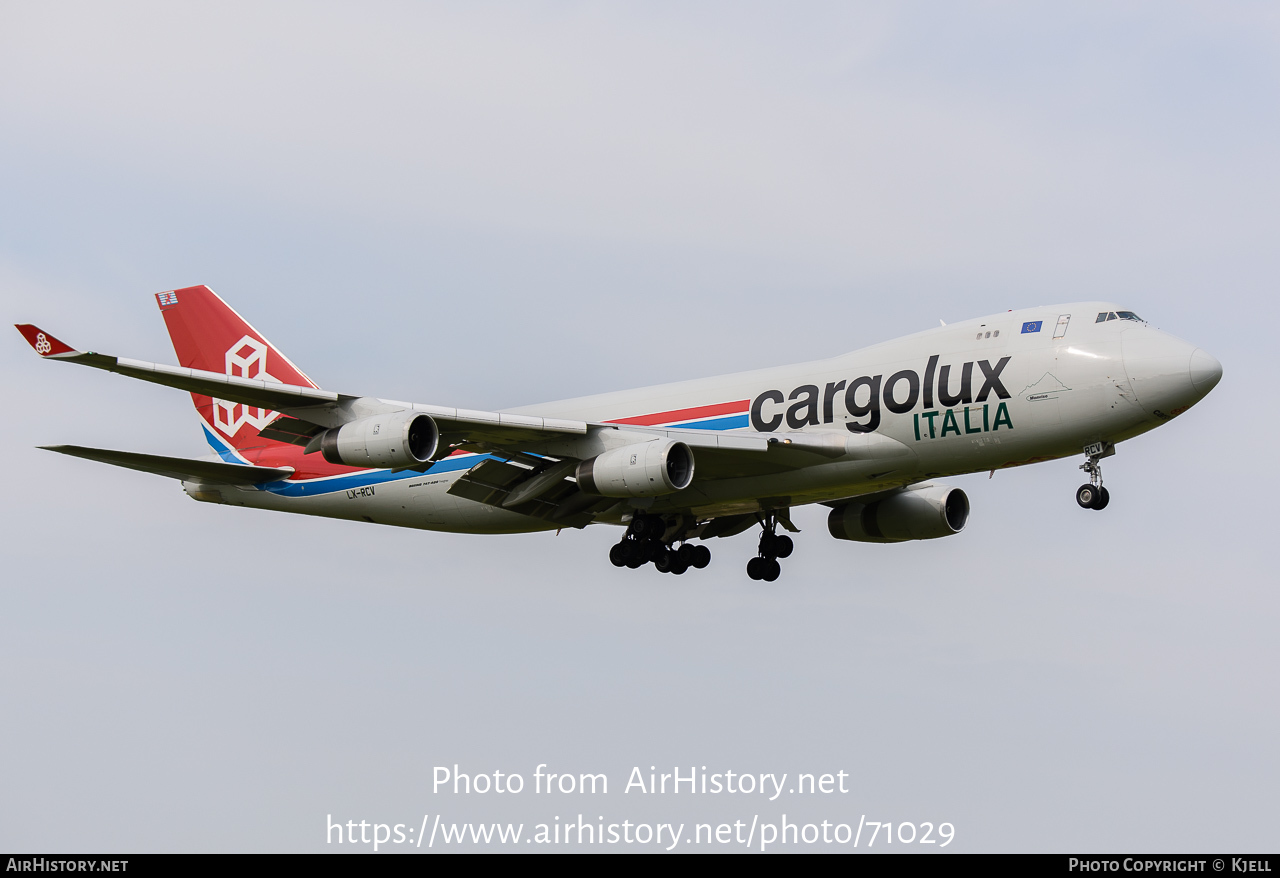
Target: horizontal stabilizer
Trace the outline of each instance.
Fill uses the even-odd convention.
[[[243,485],[256,485],[288,478],[294,471],[291,467],[274,468],[195,460],[67,445],[40,447],[45,450],[182,480],[191,480],[222,484]]]

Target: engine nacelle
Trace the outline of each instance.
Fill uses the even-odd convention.
[[[686,444],[672,440],[655,440],[625,446],[606,452],[579,464],[576,471],[578,486],[585,493],[613,497],[644,497],[671,493],[684,489],[691,483],[694,472],[693,452]]]
[[[360,419],[326,431],[321,438],[321,451],[325,460],[331,463],[351,466],[377,468],[401,468],[418,466],[429,461],[435,453],[439,437],[438,429],[432,418],[425,414],[407,410]]]
[[[877,501],[865,504],[854,501],[832,509],[828,519],[829,531],[834,538],[854,541],[886,543],[949,536],[961,531],[967,521],[970,509],[967,497],[961,489],[943,485],[933,485],[906,490]]]

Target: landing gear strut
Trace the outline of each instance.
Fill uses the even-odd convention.
[[[652,561],[659,572],[681,575],[691,568],[702,569],[709,565],[712,553],[706,546],[684,543],[677,548],[674,540],[664,542],[663,538],[667,530],[667,522],[659,516],[647,515],[643,516],[637,515],[633,519],[622,541],[610,548],[609,557],[614,566],[636,569]]]
[[[1086,462],[1079,467],[1088,474],[1090,482],[1077,488],[1076,497],[1078,505],[1085,509],[1101,510],[1109,504],[1109,493],[1102,483],[1101,459],[1113,455],[1116,449],[1112,444],[1099,442],[1085,447],[1085,452],[1088,456]]]
[[[793,552],[794,544],[791,538],[785,534],[776,534],[778,516],[771,511],[762,518],[762,531],[759,544],[758,555],[747,563],[747,572],[750,579],[771,582],[778,580],[781,570],[778,559],[789,557]]]

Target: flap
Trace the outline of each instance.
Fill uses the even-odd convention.
[[[507,461],[489,459],[475,466],[449,488],[449,494],[539,518],[564,526],[580,528],[593,522],[596,514],[612,507],[619,502],[616,498],[599,497],[581,492],[575,482],[565,478],[576,461],[544,461],[541,468],[531,468]]]

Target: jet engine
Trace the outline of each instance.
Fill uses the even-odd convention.
[[[432,418],[425,414],[407,410],[360,419],[326,431],[321,438],[321,451],[325,460],[334,464],[374,468],[402,468],[415,467],[428,462],[436,451],[439,435],[438,429]]]
[[[626,446],[606,452],[579,464],[576,471],[578,486],[585,493],[613,497],[645,497],[671,493],[684,489],[691,483],[694,472],[693,452],[686,444],[672,440],[655,440]]]
[[[962,531],[971,510],[966,495],[961,489],[943,485],[928,485],[909,489],[869,503],[850,502],[832,509],[828,519],[829,531],[834,538],[854,541],[886,543],[949,536]]]

